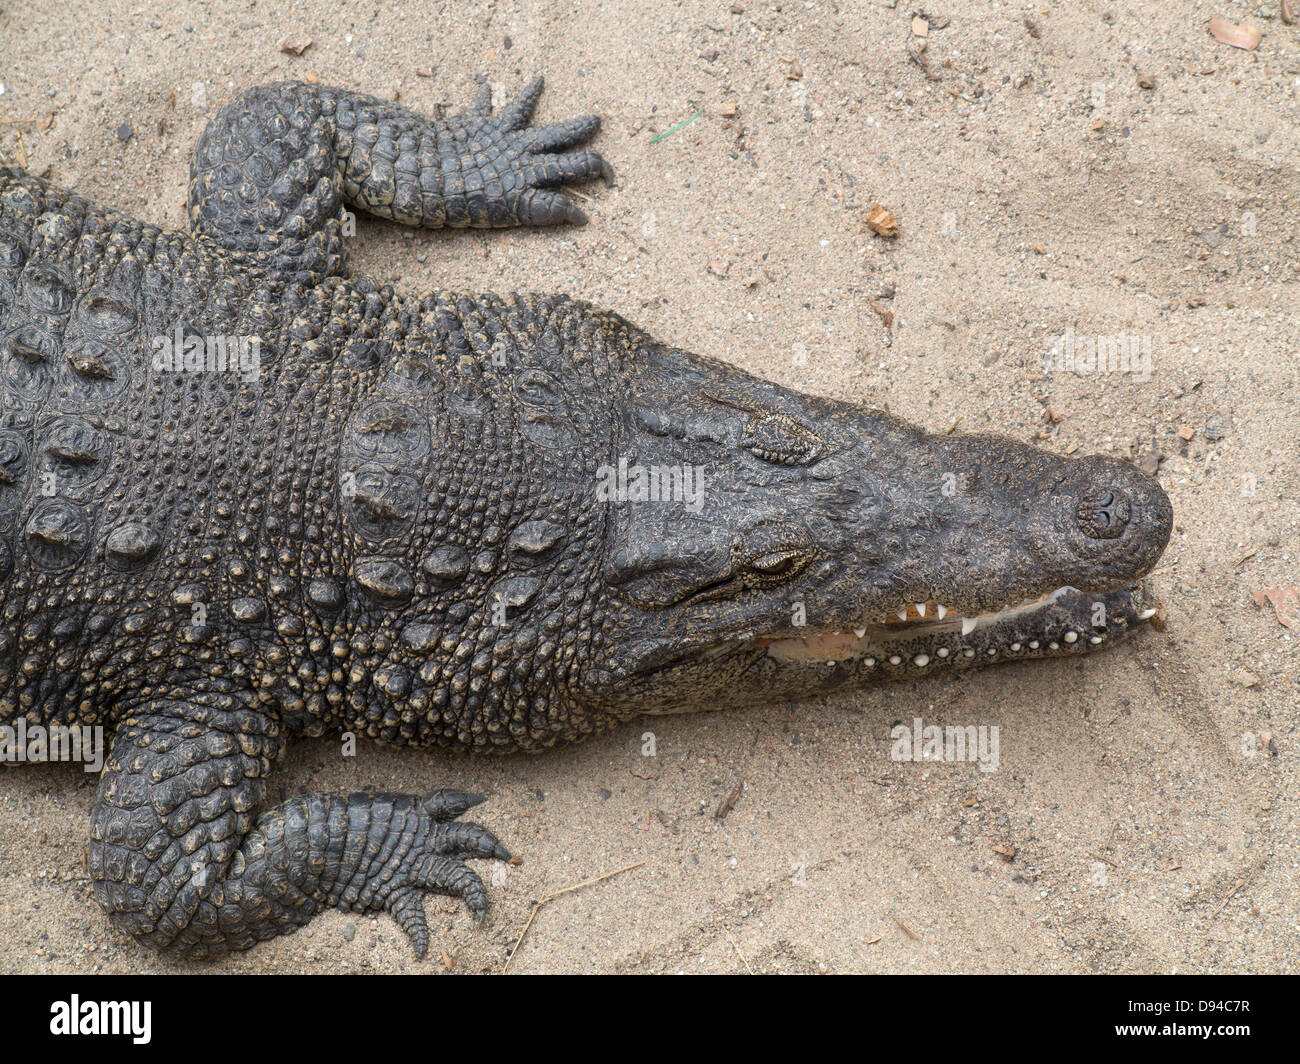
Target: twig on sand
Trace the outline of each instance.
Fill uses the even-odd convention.
[[[1237,893],[1238,893],[1251,876],[1247,876],[1246,878],[1239,881],[1236,884],[1211,915],[1210,919],[1215,919]]]
[[[523,940],[540,909],[546,904],[559,897],[612,878],[646,864],[647,860],[642,860],[623,867],[563,888],[547,895],[535,902],[528,918],[516,941],[502,970],[502,974],[506,973]]]
[[[900,919],[896,916],[891,916],[896,925],[913,941],[919,941],[919,936],[914,932]]]
[[[723,928],[725,934],[737,955],[741,960],[749,974],[754,975],[755,973],[748,961],[731,935],[730,932]]]

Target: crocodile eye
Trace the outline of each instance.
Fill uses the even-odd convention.
[[[816,557],[816,551],[806,530],[795,524],[780,522],[763,522],[751,529],[737,546],[735,562],[741,579],[750,587],[769,587],[788,579],[803,570]]]
[[[783,577],[791,575],[803,568],[807,559],[797,552],[772,552],[750,560],[747,564],[750,571],[762,576],[771,577]]]

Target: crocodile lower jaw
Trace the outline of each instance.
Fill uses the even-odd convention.
[[[1048,617],[1053,607],[1068,595],[1085,595],[1068,585],[1039,598],[972,616],[964,616],[947,607],[931,602],[911,605],[880,620],[848,630],[814,633],[807,636],[754,639],[752,643],[779,661],[836,664],[855,660],[872,665],[877,657],[896,665],[905,655],[912,663],[921,666],[950,657],[974,658],[980,651],[989,658],[1001,654],[1034,656],[1060,651],[1096,647],[1105,641],[1113,626],[1103,617],[1100,624],[1091,624],[1091,617],[1078,617],[1075,624]],[[1134,610],[1125,623],[1149,621],[1158,614],[1155,605]],[[1006,640],[990,639],[986,628],[1007,632]],[[1127,591],[1135,599],[1142,591],[1136,584]]]

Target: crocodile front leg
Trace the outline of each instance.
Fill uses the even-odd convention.
[[[557,186],[596,177],[613,178],[608,164],[595,152],[570,150],[595,134],[601,122],[593,115],[538,128],[527,125],[543,86],[538,77],[501,113],[492,114],[487,86],[467,112],[435,122],[393,103],[341,89],[302,83],[280,83],[254,88],[223,108],[200,137],[191,170],[189,209],[192,230],[274,271],[308,282],[344,272],[343,209],[346,203],[406,225],[425,227],[500,227],[585,222],[585,215]]]
[[[480,919],[486,912],[487,896],[481,880],[463,861],[468,858],[510,859],[508,851],[484,828],[454,819],[483,799],[463,792],[439,791],[424,796],[383,794],[303,795],[259,813],[267,779],[285,745],[275,721],[227,696],[183,702],[152,702],[121,721],[92,807],[89,867],[95,895],[117,927],[153,947],[197,957],[218,956],[297,929],[326,907],[362,913],[386,911],[395,916],[422,958],[430,941],[421,901],[426,891],[460,897]]]

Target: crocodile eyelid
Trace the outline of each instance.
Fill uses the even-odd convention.
[[[756,457],[773,464],[792,466],[813,464],[826,452],[827,446],[823,438],[788,414],[756,401],[730,386],[715,388],[705,388],[702,394],[716,402],[750,415],[752,420],[746,424],[742,434],[741,445]]]
[[[782,575],[788,571],[788,563],[801,557],[798,550],[788,550],[786,551],[773,551],[751,558],[747,563],[749,568],[760,571],[769,575]]]
[[[767,415],[747,424],[742,435],[742,445],[758,458],[771,463],[783,465],[807,465],[816,461],[825,451],[826,445],[820,437],[786,415],[777,413]]]
[[[751,588],[771,588],[783,583],[803,571],[813,559],[813,554],[805,547],[794,549],[771,551],[749,557],[740,567],[740,579],[744,586]]]

